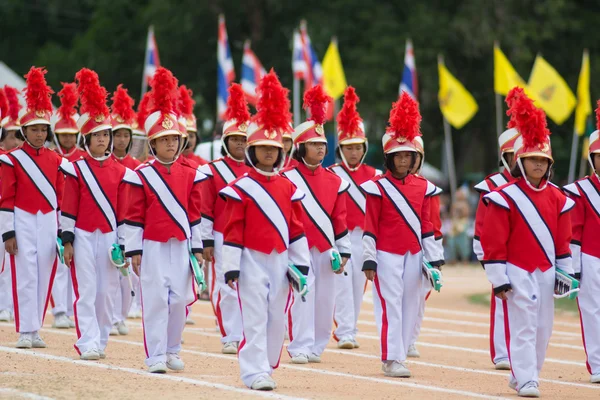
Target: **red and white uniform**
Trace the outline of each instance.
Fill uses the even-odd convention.
[[[20,333],[38,332],[43,323],[57,266],[56,247],[56,238],[58,231],[57,213],[60,208],[64,183],[64,175],[60,168],[69,161],[52,151],[45,148],[35,149],[25,142],[22,147],[0,156],[0,160],[3,164],[2,171],[2,195],[0,200],[1,232],[4,241],[15,236],[19,250],[16,255],[10,255],[7,259],[11,268],[16,329]]]
[[[0,251],[0,256],[2,260],[2,265],[0,268],[0,311],[7,310],[11,316],[13,312],[12,285],[11,280],[11,270],[9,265],[5,260],[5,251],[4,246],[1,246]],[[0,156],[7,153],[4,149],[0,149]],[[2,165],[0,163],[0,178],[1,176]]]
[[[65,149],[60,148],[62,149],[62,157],[66,158],[69,162],[74,162],[86,156],[87,155],[86,151],[80,149],[75,146],[75,147],[72,148],[70,152],[66,153]],[[61,153],[57,151],[57,152],[60,156]]]
[[[222,337],[220,342],[224,343],[241,341],[243,328],[237,292],[229,287],[221,277],[225,274],[222,268],[223,262],[223,234],[229,215],[224,212],[226,204],[225,200],[218,195],[221,190],[236,179],[250,170],[244,162],[235,161],[231,157],[227,156],[211,162],[200,167],[200,171],[209,178],[202,185],[202,199],[201,210],[202,218],[201,227],[203,247],[214,247],[214,253],[210,283],[210,290],[211,301]]]
[[[338,251],[342,257],[351,257],[350,237],[348,233],[346,218],[346,199],[344,194],[349,188],[349,184],[334,173],[320,166],[312,170],[302,163],[297,166],[283,171],[282,174],[298,187],[305,195],[301,202],[305,211],[303,221],[310,251],[311,267],[307,280],[309,292],[304,303],[296,293],[290,310],[288,331],[290,340],[287,350],[291,357],[301,354],[309,355],[314,354],[320,356],[329,341],[335,305],[335,275],[331,267],[330,254],[332,249]]]
[[[434,266],[443,263],[443,257],[435,241],[433,226],[430,219],[430,197],[436,193],[436,187],[425,179],[415,175],[408,175],[403,179],[397,179],[389,171],[360,185],[367,194],[367,207],[363,240],[364,252],[363,270],[376,270],[373,289],[376,322],[380,332],[382,361],[405,361],[408,348],[415,329],[420,302],[414,300],[419,298],[421,291],[422,260],[424,255]]]
[[[200,232],[200,209],[201,195],[199,183],[206,177],[197,170],[176,162],[167,167],[159,162],[155,162],[149,165],[143,165],[136,171],[143,185],[130,188],[128,199],[129,206],[125,221],[125,256],[141,255],[140,280],[141,286],[140,295],[142,303],[146,365],[151,366],[159,362],[166,362],[168,353],[179,353],[181,346],[181,339],[186,317],[186,307],[195,301],[195,289],[189,262],[191,241],[191,250],[195,253],[202,251]]]
[[[481,240],[483,255],[482,261],[488,278],[496,293],[512,287],[511,292],[506,292],[507,300],[503,303],[507,336],[508,353],[512,370],[512,380],[518,390],[530,381],[537,384],[552,331],[554,308],[555,267],[559,267],[567,273],[573,273],[569,244],[571,239],[571,217],[566,213],[574,207],[574,201],[568,198],[556,187],[550,184],[540,191],[534,190],[521,178],[483,196],[487,206]]]
[[[74,251],[71,273],[75,295],[74,309],[78,340],[74,346],[79,354],[92,350],[105,351],[112,324],[113,299],[119,283],[119,271],[110,263],[109,250],[113,244],[124,244],[123,222],[127,205],[127,199],[125,193],[127,184],[137,185],[141,184],[137,175],[110,157],[103,161],[99,161],[86,154],[84,158],[68,165],[65,169],[67,173],[63,206],[60,219],[64,244],[72,243]]]
[[[354,340],[358,331],[357,322],[366,285],[366,278],[362,270],[362,260],[363,252],[362,239],[364,228],[366,205],[366,195],[360,187],[361,184],[382,173],[381,171],[362,163],[355,171],[349,170],[343,162],[330,167],[329,169],[349,184],[349,189],[343,194],[346,198],[346,220],[351,242],[351,257],[344,269],[348,275],[339,275],[336,279],[336,294],[334,322],[336,326],[334,337],[337,341],[346,339]]]
[[[182,156],[193,163],[196,167],[196,168],[200,166],[208,164],[208,161],[192,152],[188,153],[183,153]]]
[[[487,207],[483,200],[485,195],[514,180],[507,169],[503,170],[505,171],[492,174],[487,177],[481,182],[474,187],[480,194],[475,221],[475,230],[473,240],[473,250],[480,262],[483,258],[483,250],[481,246],[480,239],[484,226],[485,215]],[[506,346],[506,342],[504,322],[504,311],[501,299],[495,296],[492,288],[491,292],[490,311],[490,354],[492,362],[495,364],[502,361],[508,360],[508,351]]]
[[[115,160],[125,167],[131,169],[133,172],[139,165],[143,164],[140,161],[133,157],[129,154],[126,154],[123,158],[117,157],[113,152],[112,156]]]
[[[288,262],[294,263],[303,273],[308,273],[310,258],[302,221],[303,210],[300,201],[305,195],[290,182],[281,176],[266,177],[251,169],[248,174],[238,179],[219,192],[228,199],[225,212],[230,217],[224,230],[223,261],[224,280],[239,276],[238,287],[241,312],[244,323],[244,331],[238,354],[242,380],[249,388],[260,375],[271,375],[273,370],[278,367],[285,334],[285,310],[291,295],[291,288],[287,278]],[[223,280],[222,274],[218,279]]]
[[[598,175],[594,174],[567,185],[563,188],[570,198],[574,200],[575,206],[571,212],[572,230],[573,234],[570,245],[573,261],[573,268],[575,273],[581,276],[580,291],[577,298],[580,313],[583,342],[586,352],[588,372],[593,375],[600,374],[600,298],[598,294],[600,290],[600,183]]]

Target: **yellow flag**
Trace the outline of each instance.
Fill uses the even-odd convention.
[[[528,87],[536,102],[556,124],[561,125],[571,114],[576,104],[575,96],[565,81],[551,65],[539,55],[536,58],[528,83]]]
[[[516,86],[523,88],[525,88],[526,84],[525,82],[516,71],[510,62],[501,50],[497,44],[494,45],[494,92],[506,96],[510,90]]]
[[[578,81],[577,92],[577,105],[575,111],[575,131],[580,136],[584,134],[586,129],[586,122],[588,117],[592,112],[590,90],[590,69],[589,54],[587,50],[584,50],[581,69]]]
[[[335,100],[339,98],[344,94],[347,84],[337,44],[337,40],[333,38],[327,50],[322,63],[323,73],[323,82],[325,91]]]
[[[447,69],[441,60],[438,61],[439,83],[439,90],[438,97],[441,111],[445,119],[456,129],[462,128],[476,113],[478,109],[478,105],[473,97],[464,87]]]

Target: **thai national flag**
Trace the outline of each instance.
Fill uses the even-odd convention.
[[[153,26],[150,26],[148,31],[146,51],[143,74],[142,95],[147,91],[148,84],[149,84],[156,70],[160,65],[159,55],[158,50],[155,39]]]
[[[300,32],[294,32],[293,59],[293,71],[296,78],[305,80],[305,90],[306,90],[317,84],[322,83],[323,75],[321,64],[313,48],[306,29],[306,22],[302,21],[300,25]]]
[[[260,79],[266,74],[266,72],[262,65],[250,47],[250,42],[248,39],[244,45],[244,53],[242,61],[241,82],[242,88],[249,103],[255,106],[256,102],[256,88]]]
[[[399,89],[399,94],[403,91],[407,92],[410,96],[417,100],[418,98],[418,87],[416,66],[415,61],[412,43],[409,38],[406,43],[405,57],[404,62],[404,68],[402,78]]]
[[[233,63],[229,46],[224,15],[219,16],[218,38],[217,59],[218,59],[217,72],[217,115],[219,120],[223,120],[226,109],[226,105],[229,94],[228,93],[228,88],[235,77],[235,73]]]

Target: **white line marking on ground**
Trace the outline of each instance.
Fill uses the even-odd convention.
[[[48,397],[40,395],[34,393],[24,392],[16,389],[10,388],[0,388],[0,395],[6,394],[12,397],[16,397],[29,399],[34,400],[54,400],[50,397]]]

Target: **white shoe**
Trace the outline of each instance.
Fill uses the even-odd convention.
[[[188,315],[186,318],[185,324],[188,325],[194,325],[197,323]]]
[[[112,336],[118,336],[119,334],[118,327],[117,329],[117,324],[113,324],[110,331],[109,335]]]
[[[600,383],[600,373],[595,374],[591,375],[590,380],[591,383]]]
[[[32,334],[28,333],[21,333],[19,337],[19,339],[16,344],[16,348],[24,349],[28,349],[32,348]]]
[[[127,318],[130,319],[137,319],[141,318],[141,310],[132,308],[129,312]]]
[[[91,349],[84,352],[80,355],[80,359],[83,360],[94,360],[92,361],[98,360],[100,359],[100,355],[98,350],[94,349]]]
[[[11,314],[10,310],[6,309],[0,311],[0,322],[10,322],[11,318]]]
[[[510,370],[511,368],[509,360],[505,359],[501,360],[496,363],[495,364],[495,369],[498,370]]]
[[[35,348],[45,348],[47,347],[45,342],[43,340],[39,335],[40,334],[36,332],[32,334],[32,347]]]
[[[60,313],[54,316],[54,320],[52,326],[53,328],[62,329],[69,329],[71,326],[71,322],[68,316],[64,313]]]
[[[510,389],[517,390],[517,381],[512,378],[511,378],[508,385]]]
[[[101,359],[106,359],[106,354],[104,350],[98,350],[100,360]]]
[[[538,384],[532,381],[527,383],[518,391],[518,396],[521,397],[539,398],[540,396],[540,392],[538,388]]]
[[[321,363],[321,359],[320,355],[316,354],[317,353],[313,353],[308,356],[308,362],[311,363]]]
[[[343,349],[353,349],[355,348],[352,339],[342,339],[338,341],[337,346],[338,348]]]
[[[148,370],[151,373],[166,373],[167,371],[167,367],[165,362],[157,362],[149,367]]]
[[[233,342],[228,342],[223,344],[222,349],[222,353],[225,354],[237,354],[238,350],[238,342],[232,341]]]
[[[274,380],[268,376],[260,376],[252,383],[251,388],[251,389],[255,390],[270,391],[275,389],[277,385],[276,384]]]
[[[309,360],[307,355],[302,353],[296,355],[291,358],[291,363],[296,364],[308,364]]]
[[[69,317],[69,327],[72,328],[76,328],[76,324],[74,320]]]
[[[181,359],[178,354],[172,353],[168,354],[167,355],[167,361],[166,366],[170,369],[176,371],[182,371],[184,368],[184,363]]]
[[[359,342],[358,342],[354,339],[352,339],[352,341],[354,348],[359,348],[360,346]]]
[[[407,353],[407,357],[414,358],[420,358],[420,353],[416,347],[416,346],[417,345],[413,344],[409,346]]]
[[[120,336],[121,335],[128,335],[129,331],[129,329],[125,323],[126,322],[122,321],[116,324],[117,330]]]
[[[411,377],[411,373],[403,363],[399,361],[387,361],[382,365],[382,369],[385,375],[389,377],[401,377],[406,378]]]

